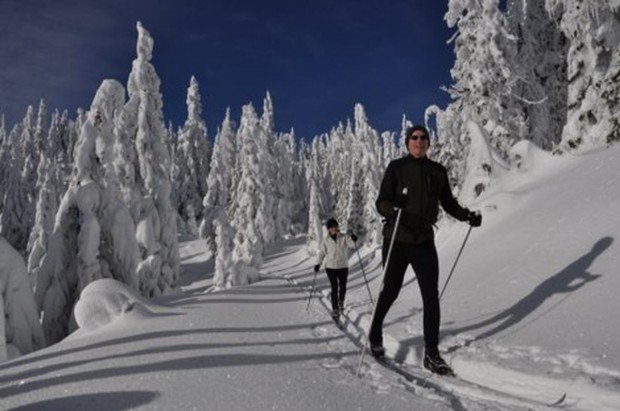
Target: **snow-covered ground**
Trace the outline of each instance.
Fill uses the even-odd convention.
[[[422,348],[421,301],[415,278],[409,273],[401,295],[386,319],[387,352],[403,363],[416,379],[412,383],[366,359],[359,379],[356,375],[360,341],[372,309],[357,255],[351,256],[346,331],[339,331],[327,317],[327,278],[321,271],[316,282],[322,298],[315,298],[306,312],[307,290],[312,283],[314,261],[306,256],[303,238],[288,240],[269,249],[261,272],[263,280],[253,285],[212,293],[212,262],[206,260],[205,247],[199,240],[180,244],[184,274],[181,293],[147,302],[127,296],[116,300],[123,308],[102,319],[113,322],[93,331],[80,330],[56,345],[0,365],[0,409],[212,409],[540,409],[563,398],[559,408],[599,410],[620,408],[620,331],[616,325],[620,302],[615,295],[620,288],[618,246],[620,198],[619,146],[607,150],[579,157],[550,158],[537,156],[525,158],[522,171],[514,171],[472,207],[483,210],[483,227],[474,229],[442,301],[442,350],[460,378],[453,380],[430,376],[418,368]],[[463,223],[443,222],[437,236],[443,283],[468,228]],[[381,275],[379,255],[372,250],[360,250],[373,295],[377,293]],[[89,310],[80,321],[88,323]]]
[[[261,410],[404,409],[414,403],[425,409],[448,409],[424,397],[419,398],[402,387],[399,379],[374,367],[370,379],[356,379],[351,368],[359,349],[335,327],[317,302],[309,312],[305,311],[306,293],[280,277],[265,274],[265,280],[250,286],[212,294],[210,278],[203,278],[211,264],[203,259],[205,245],[197,241],[182,244],[183,263],[190,281],[179,295],[143,302],[139,297],[113,298],[124,293],[121,287],[108,284],[85,289],[82,299],[89,301],[76,309],[80,318],[92,318],[92,329],[110,319],[107,315],[97,314],[93,301],[102,301],[117,314],[116,321],[94,331],[80,330],[56,345],[0,365],[0,409],[57,410],[79,409],[100,410],[142,409],[181,410]],[[269,262],[284,267],[297,263],[289,257],[288,249],[298,250],[300,242],[294,242]],[[98,293],[106,295],[98,300],[89,300]],[[116,300],[124,309],[115,311]],[[202,279],[196,277],[199,270],[204,269]]]

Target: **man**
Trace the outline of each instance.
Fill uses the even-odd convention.
[[[344,308],[344,303],[346,292],[348,272],[348,248],[354,248],[358,237],[353,233],[349,237],[340,235],[338,221],[331,217],[326,223],[326,227],[328,231],[328,237],[321,245],[317,259],[317,263],[314,267],[314,271],[318,272],[324,259],[325,261],[326,272],[331,285],[332,318],[338,323],[340,319],[340,315]]]
[[[383,263],[386,270],[369,334],[370,347],[372,355],[381,358],[385,355],[382,339],[382,324],[389,309],[397,297],[402,286],[405,272],[408,265],[412,266],[418,281],[422,296],[424,312],[423,317],[425,346],[424,367],[435,373],[443,375],[452,374],[452,370],[441,357],[438,349],[440,316],[438,292],[438,260],[434,240],[433,224],[437,221],[438,209],[439,204],[450,215],[461,221],[468,221],[470,225],[477,227],[481,225],[481,215],[460,206],[453,196],[449,184],[446,169],[426,156],[430,144],[428,131],[422,126],[415,126],[407,129],[405,142],[409,155],[391,162],[387,167],[376,203],[378,211],[386,220],[383,232]],[[401,215],[389,261],[386,260],[396,220],[398,209],[402,209]],[[407,194],[403,194],[405,187]]]

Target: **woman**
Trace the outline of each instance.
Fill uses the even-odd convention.
[[[329,236],[321,245],[314,271],[318,272],[322,263],[325,259],[325,269],[331,285],[332,317],[335,321],[339,322],[340,314],[343,310],[346,291],[348,272],[348,248],[355,248],[355,243],[358,237],[353,233],[349,237],[340,234],[338,222],[334,218],[330,218],[326,224]]]

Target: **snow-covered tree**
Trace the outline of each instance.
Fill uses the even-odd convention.
[[[429,156],[447,168],[448,178],[455,195],[459,193],[465,176],[466,158],[465,154],[469,144],[469,140],[466,140],[463,132],[465,125],[464,120],[460,116],[463,102],[457,100],[451,104],[444,111],[434,105],[427,108],[425,112],[425,124],[430,133],[430,139],[431,143],[429,151]],[[429,119],[435,115],[436,131],[431,127]]]
[[[105,80],[98,89],[79,136],[75,149],[75,173],[63,198],[56,216],[54,228],[47,243],[46,252],[38,265],[33,267],[36,278],[36,298],[43,315],[43,326],[48,342],[56,342],[65,336],[73,327],[71,320],[73,306],[80,293],[90,282],[102,278],[113,278],[129,285],[135,289],[139,289],[139,280],[136,272],[139,259],[139,250],[135,232],[135,226],[128,209],[122,199],[114,166],[114,146],[115,138],[114,127],[115,115],[122,109],[125,99],[123,86],[115,80]]]
[[[275,177],[276,205],[275,222],[276,238],[280,238],[291,233],[291,228],[293,217],[295,197],[294,196],[294,181],[296,150],[296,145],[294,131],[278,136],[276,143],[274,147],[275,151],[277,168]]]
[[[241,120],[237,135],[237,141],[240,147],[238,152],[239,182],[236,191],[236,205],[232,224],[235,230],[233,258],[235,265],[235,277],[232,283],[234,285],[256,281],[259,277],[258,271],[262,263],[262,257],[264,242],[262,235],[262,230],[267,210],[264,207],[265,203],[261,199],[265,194],[262,190],[264,186],[262,173],[264,164],[259,157],[264,153],[260,146],[260,127],[259,120],[252,105],[249,104],[243,107]]]
[[[515,38],[515,49],[513,58],[512,69],[516,76],[512,87],[514,95],[519,97],[513,102],[521,112],[525,125],[521,138],[530,140],[541,147],[549,149],[560,142],[562,129],[566,121],[568,84],[566,80],[568,41],[559,28],[559,20],[547,12],[544,1],[508,0],[506,16],[510,32]]]
[[[562,31],[570,43],[567,59],[568,74],[568,117],[563,132],[561,146],[567,149],[585,149],[604,145],[620,139],[620,21],[618,17],[620,6],[616,0],[546,0],[546,8],[554,18],[559,20]]]
[[[342,123],[339,123],[337,127],[330,132],[330,138],[329,169],[331,173],[331,194],[335,204],[335,218],[342,223],[344,229],[346,226],[346,212],[348,208],[349,200],[349,194],[350,172],[354,158],[354,154],[352,149],[355,142],[355,137],[349,123],[346,129]]]
[[[221,210],[227,212],[229,208],[230,197],[230,193],[232,186],[233,168],[230,166],[235,164],[236,154],[234,125],[230,117],[230,109],[227,109],[225,116],[218,133],[214,144],[209,176],[207,182],[207,193],[203,201],[204,208],[202,212],[203,217],[200,227],[200,237],[206,240],[208,246],[212,253],[216,253],[215,230],[213,223]]]
[[[435,130],[431,130],[432,138],[430,156],[447,167],[452,187],[459,191],[463,183],[466,169],[479,166],[466,163],[468,150],[472,139],[470,123],[473,122],[483,129],[490,145],[504,160],[508,159],[511,146],[526,135],[527,129],[526,114],[519,103],[525,99],[517,94],[519,77],[515,70],[516,37],[510,33],[505,16],[499,9],[498,0],[450,0],[445,18],[449,27],[456,27],[457,31],[453,38],[455,54],[455,60],[451,73],[454,82],[447,90],[453,100],[444,111],[433,105],[425,111],[425,120],[427,127],[435,115]]]
[[[59,205],[59,190],[61,187],[58,181],[58,166],[55,158],[48,158],[42,151],[38,169],[37,194],[37,200],[34,225],[30,233],[28,245],[28,255],[27,266],[34,286],[35,285],[36,275],[41,259],[46,251],[48,238],[53,229],[55,216]]]
[[[291,224],[293,233],[298,234],[306,231],[308,223],[308,215],[306,211],[308,210],[308,189],[306,177],[306,167],[303,159],[307,155],[308,149],[307,143],[303,139],[299,144],[299,149],[296,154],[294,163],[292,181],[293,179],[293,191],[292,195],[293,201],[293,211]],[[289,150],[294,151],[294,147],[289,147]]]
[[[177,209],[184,221],[188,222],[188,206],[192,207],[198,218],[202,218],[202,201],[207,191],[207,181],[211,149],[207,139],[207,131],[204,121],[201,117],[202,108],[198,81],[192,75],[187,94],[187,105],[188,115],[185,123],[178,136],[177,159],[176,163],[179,168],[179,172],[177,176],[178,192]]]
[[[399,152],[401,156],[404,156],[408,154],[408,152],[407,148],[405,144],[406,138],[406,132],[409,128],[413,126],[413,123],[409,120],[407,119],[405,114],[404,113],[402,117],[401,124],[400,137],[398,146],[399,148]]]
[[[467,120],[460,123],[460,134],[468,138],[466,122],[473,121],[484,127],[490,138],[490,144],[506,159],[510,148],[523,134],[524,123],[522,113],[515,107],[513,86],[515,82],[515,76],[511,68],[514,54],[515,38],[509,34],[505,17],[499,9],[498,0],[450,0],[445,18],[449,27],[457,27],[458,31],[454,40],[455,46],[455,62],[451,72],[454,83],[449,89],[454,104],[458,104],[460,117]]]
[[[132,214],[136,220],[136,235],[140,248],[141,260],[138,267],[140,282],[140,290],[145,297],[166,293],[174,289],[179,275],[179,257],[176,216],[170,201],[171,190],[170,173],[171,161],[166,144],[162,110],[163,106],[160,89],[160,81],[151,62],[154,40],[138,21],[137,57],[134,61],[128,82],[129,101],[124,106],[120,121],[122,140],[124,149],[127,142],[134,141],[136,161],[122,166],[121,179],[128,179],[129,184],[125,188],[125,199],[133,203],[137,200],[138,207],[132,206]],[[133,175],[135,184],[133,187],[127,167],[137,171]],[[132,159],[133,153],[127,153],[126,161]]]
[[[398,147],[395,140],[395,134],[389,131],[385,131],[381,133],[382,149],[382,165],[381,169],[385,169],[389,163],[399,157]]]
[[[276,233],[275,222],[275,218],[277,213],[278,197],[278,193],[275,185],[277,177],[277,160],[274,154],[276,138],[274,128],[274,116],[273,105],[269,91],[263,101],[263,112],[259,121],[257,146],[259,151],[258,160],[260,161],[261,177],[261,188],[259,196],[259,206],[257,216],[257,224],[264,242],[269,243],[274,242]]]
[[[0,333],[0,350],[5,349],[5,354],[9,359],[14,357],[32,352],[45,346],[45,340],[39,319],[39,313],[33,295],[25,264],[21,256],[4,238],[0,236],[0,315]],[[0,352],[0,361],[2,361],[2,352]]]
[[[232,259],[232,251],[234,234],[227,215],[223,208],[218,208],[217,213],[212,223],[215,229],[215,245],[217,249],[217,254],[215,260],[214,285],[219,289],[227,288],[234,284],[235,280],[235,266]]]
[[[14,129],[15,133],[19,133],[19,137],[13,136],[8,139],[14,143],[11,155],[11,166],[6,177],[6,184],[1,225],[2,229],[2,234],[9,243],[21,253],[25,253],[29,234],[33,224],[36,201],[35,189],[37,177],[37,169],[39,157],[36,147],[34,109],[29,105],[26,115],[20,125]]]
[[[308,221],[309,221],[308,228],[306,245],[307,253],[312,256],[318,253],[322,240],[322,225],[320,215],[320,198],[318,191],[317,183],[315,179],[311,177],[310,181],[309,196]]]
[[[365,227],[363,219],[363,211],[364,213],[363,202],[364,199],[362,189],[363,191],[362,171],[360,167],[354,162],[350,170],[350,177],[348,189],[348,204],[345,217],[345,228],[347,232],[354,233],[365,234]]]
[[[362,228],[352,232],[360,235],[364,235],[366,243],[373,246],[377,246],[381,244],[382,238],[382,229],[381,218],[376,209],[375,203],[379,193],[379,188],[381,181],[382,170],[380,168],[382,164],[381,157],[381,151],[378,133],[369,124],[364,107],[360,104],[356,104],[355,109],[355,133],[361,152],[359,167],[361,172],[362,196],[362,202],[358,204],[352,204],[352,207],[359,207],[362,211]],[[356,227],[353,224],[351,228]]]

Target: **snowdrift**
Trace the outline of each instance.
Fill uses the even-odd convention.
[[[146,319],[155,315],[162,307],[146,300],[128,286],[118,281],[111,279],[101,279],[91,283],[84,288],[74,308],[74,316],[77,324],[83,332],[91,332],[123,319],[131,321]]]

